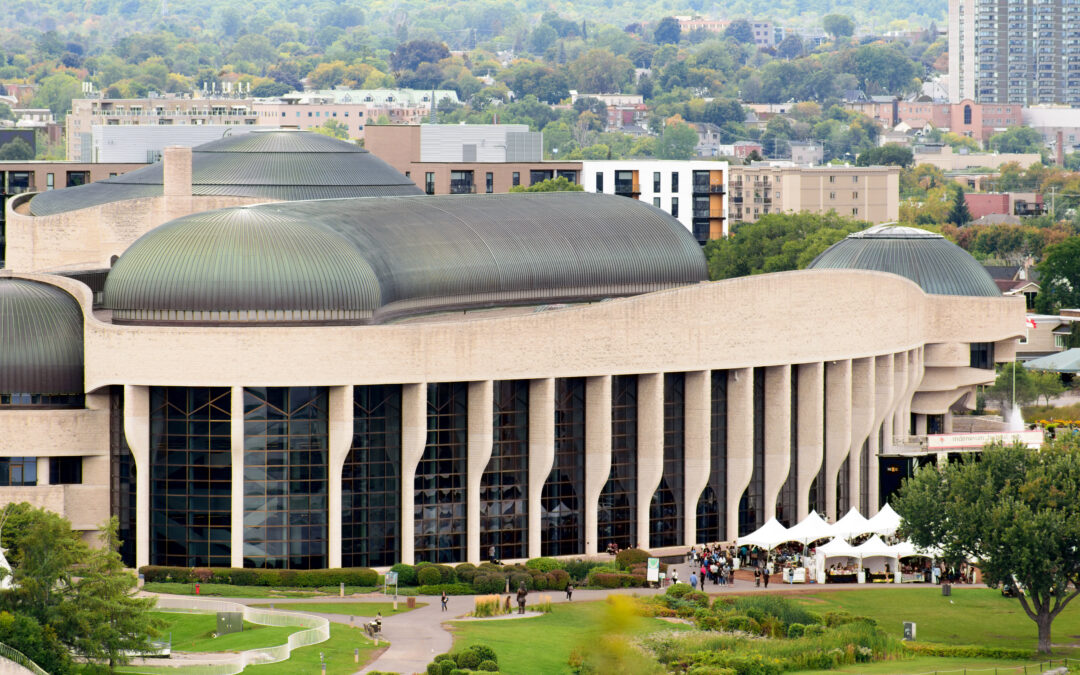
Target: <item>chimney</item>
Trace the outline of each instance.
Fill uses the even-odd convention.
[[[1061,167],[1064,167],[1064,154],[1063,131],[1059,129],[1057,132],[1056,141],[1056,164]]]
[[[164,196],[169,197],[192,197],[192,151],[190,147],[165,147],[162,154],[163,168]]]

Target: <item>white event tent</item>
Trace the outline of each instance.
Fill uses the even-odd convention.
[[[901,523],[901,517],[893,510],[889,504],[885,504],[879,511],[879,512],[869,519],[867,532],[871,532],[883,536],[891,536],[895,534]]]
[[[856,508],[852,507],[842,518],[832,525],[830,531],[833,536],[844,539],[850,539],[871,531],[868,520],[858,512]]]
[[[884,571],[885,565],[885,559],[897,560],[897,556],[895,552],[895,547],[888,545],[876,534],[861,545],[854,548],[862,561],[860,567],[865,568],[869,568],[872,572],[879,573]],[[896,568],[894,564],[891,570],[895,572]],[[869,559],[874,559],[872,563],[866,561]]]
[[[783,543],[791,541],[786,528],[774,518],[770,518],[762,527],[747,535],[737,538],[737,546],[753,546],[767,550],[771,550]]]
[[[812,511],[800,522],[787,531],[788,540],[806,545],[822,539],[829,539],[833,537],[830,526],[816,511]]]

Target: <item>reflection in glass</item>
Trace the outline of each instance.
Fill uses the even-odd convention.
[[[480,537],[481,557],[487,560],[491,546],[495,548],[496,558],[527,558],[528,448],[528,432],[529,381],[525,380],[494,381],[493,388],[493,440],[491,457],[481,479],[480,508]]]
[[[555,455],[552,469],[543,488],[541,498],[542,556],[579,555],[584,552],[584,511],[585,427],[585,378],[556,378],[555,383]]]
[[[598,514],[597,544],[602,548],[614,543],[621,549],[633,546],[636,542],[637,475],[638,425],[637,390],[638,380],[636,375],[612,376],[612,398],[611,467],[609,477],[601,493]]]
[[[728,372],[723,369],[711,372],[710,437],[710,469],[709,480],[699,499],[697,509],[697,532],[696,543],[713,543],[727,540],[727,388]]]
[[[460,563],[466,559],[466,505],[468,384],[460,383],[428,383],[427,444],[416,471],[414,484],[415,562]]]
[[[685,442],[685,373],[665,373],[664,378],[664,429],[662,477],[650,503],[649,547],[675,546],[682,543],[685,471],[684,466]]]
[[[343,466],[342,483],[342,567],[375,566],[389,566],[400,561],[400,535],[401,385],[354,386],[353,427],[352,446]]]

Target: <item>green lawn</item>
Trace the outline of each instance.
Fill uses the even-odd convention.
[[[290,634],[303,629],[298,627],[286,627],[266,626],[244,622],[244,631],[237,633],[233,633],[214,638],[217,627],[215,614],[155,611],[150,614],[156,618],[163,620],[167,624],[162,633],[161,639],[172,638],[172,647],[173,651],[196,652],[213,652],[244,651],[250,649],[274,646],[286,643]]]
[[[943,597],[939,588],[879,588],[832,592],[796,597],[798,601],[817,613],[840,610],[875,618],[883,629],[897,636],[902,636],[904,620],[917,623],[917,639],[922,642],[982,645],[1035,650],[1037,646],[1037,627],[1024,612],[1017,599],[1003,598],[998,590],[984,588],[954,587],[951,597]],[[1080,600],[1069,605],[1054,622],[1052,636],[1055,655],[1080,657]]]
[[[338,596],[340,587],[300,588],[277,588],[254,586],[240,586],[225,584],[206,583],[200,585],[200,595],[219,597],[248,598],[266,598],[270,599],[292,597],[301,598],[305,597]],[[145,583],[143,590],[148,592],[182,595],[195,595],[194,585],[187,583],[163,582]],[[382,590],[382,587],[370,587],[346,586],[345,590],[346,594],[369,593]],[[404,588],[398,593],[402,596],[416,595],[416,588]]]
[[[348,615],[362,617],[374,617],[377,612],[381,612],[385,616],[404,613],[410,611],[403,599],[398,604],[398,609],[394,611],[392,602],[370,602],[326,603],[309,602],[301,603],[283,603],[275,605],[275,609],[332,614]],[[269,607],[269,603],[262,603],[251,606],[260,607]],[[425,607],[427,603],[417,603],[416,608]]]
[[[307,673],[317,675],[321,673],[320,653],[324,657],[327,664],[326,675],[345,675],[357,672],[389,643],[380,640],[380,647],[376,648],[373,642],[368,639],[361,628],[354,628],[338,624],[331,624],[331,637],[326,642],[294,650],[290,659],[284,662],[248,667],[242,672],[248,675],[294,675]],[[359,664],[354,663],[354,651],[359,648]]]
[[[568,662],[572,649],[587,648],[604,630],[607,602],[553,604],[551,613],[536,618],[462,622],[452,622],[455,651],[476,644],[482,644],[494,649],[498,656],[499,672],[508,675],[570,673]],[[630,621],[628,633],[637,635],[660,630],[680,629],[686,626],[657,619],[636,617]]]
[[[839,673],[847,673],[861,675],[911,675],[915,674],[958,675],[977,675],[965,671],[982,670],[978,675],[990,675],[996,671],[997,675],[1023,675],[1025,662],[1032,674],[1037,672],[1037,668],[1031,666],[1031,662],[994,660],[990,659],[975,659],[928,657],[918,657],[901,661],[886,661],[874,663],[853,665],[834,670],[822,671],[801,671],[799,675],[835,675]]]

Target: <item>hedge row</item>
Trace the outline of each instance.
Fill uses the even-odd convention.
[[[291,587],[317,587],[336,586],[343,583],[349,586],[377,586],[379,582],[379,574],[374,570],[367,568],[351,568],[316,570],[283,570],[236,568],[197,568],[154,566],[145,566],[138,569],[147,582],[216,583],[244,586]]]
[[[904,647],[910,651],[922,655],[940,657],[983,658],[1018,660],[1031,659],[1035,655],[1029,650],[1012,648],[969,645],[952,645],[916,642],[904,642]]]

